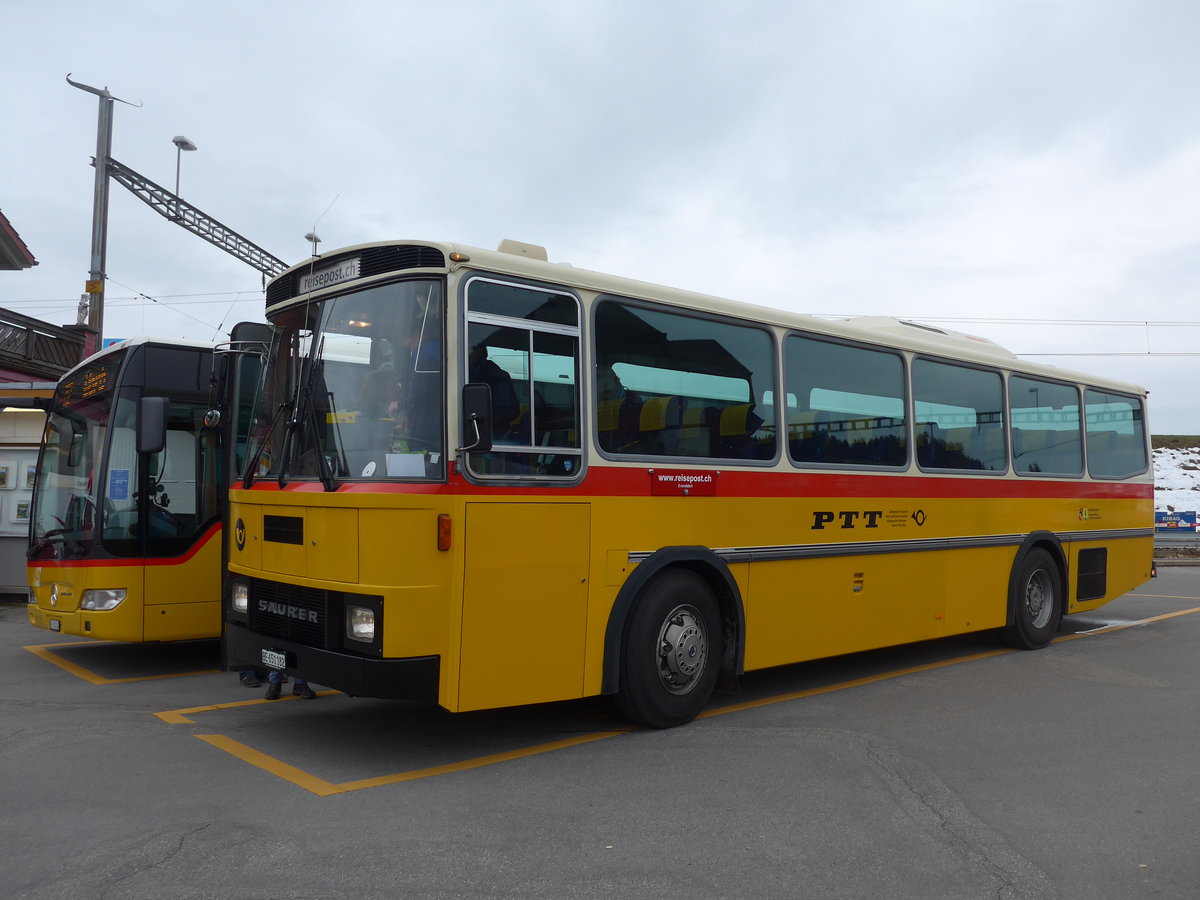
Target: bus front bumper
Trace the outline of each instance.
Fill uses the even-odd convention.
[[[287,640],[254,633],[244,626],[227,622],[225,626],[225,656],[228,668],[235,670],[272,668],[264,664],[263,651],[273,651],[284,654],[286,673],[355,696],[383,699],[398,699],[436,702],[438,698],[440,656],[433,656],[399,659],[374,659],[298,644]]]

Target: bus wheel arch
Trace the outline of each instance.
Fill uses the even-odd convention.
[[[1009,582],[1007,624],[1001,632],[1002,639],[1011,646],[1021,649],[1038,649],[1049,644],[1057,632],[1068,605],[1066,556],[1058,538],[1049,532],[1036,532],[1028,535],[1015,556]]]
[[[606,630],[602,693],[616,696],[617,705],[628,718],[652,727],[667,727],[689,721],[706,703],[716,682],[730,683],[743,671],[745,618],[740,591],[727,567],[718,557],[705,547],[677,547],[661,549],[640,563],[618,593]],[[677,651],[706,657],[693,693],[689,661],[661,656],[656,673],[649,660],[651,644],[675,646]],[[681,685],[671,684],[676,676]]]

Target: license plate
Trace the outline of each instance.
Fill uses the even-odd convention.
[[[49,621],[49,630],[53,632],[61,632],[61,620],[51,618]]]
[[[264,665],[270,668],[281,670],[286,667],[286,657],[284,653],[278,651],[265,649],[261,651],[261,660]]]

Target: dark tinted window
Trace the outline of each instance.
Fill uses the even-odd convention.
[[[1003,416],[1003,392],[1000,374],[994,372],[925,359],[916,359],[912,367],[915,441],[918,462],[921,467],[962,470],[1003,471],[1007,468]]]
[[[615,454],[769,460],[776,456],[776,426],[773,340],[763,329],[606,300],[598,305],[595,313],[597,438],[601,450]]]
[[[1140,399],[1092,389],[1085,391],[1088,472],[1095,478],[1121,478],[1145,472],[1148,467],[1142,403]]]
[[[491,282],[477,278],[469,284],[469,307],[472,312],[570,326],[578,326],[578,308],[575,299],[571,295],[558,294],[539,289],[526,288],[516,285]]]
[[[799,463],[834,463],[876,466],[904,466],[907,461],[907,448],[903,359],[896,354],[793,335],[785,343],[784,367],[787,409],[786,416],[789,456]]]
[[[1076,387],[1013,375],[1009,382],[1009,403],[1014,470],[1022,474],[1081,474],[1083,469],[1079,399],[1079,393]]]

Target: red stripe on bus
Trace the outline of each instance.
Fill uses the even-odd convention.
[[[220,522],[214,524],[181,556],[161,558],[113,558],[74,560],[27,560],[27,567],[52,568],[150,566],[171,566],[183,564],[192,558],[217,535],[223,530]]]
[[[716,498],[843,497],[991,499],[1152,499],[1154,484],[1139,482],[1090,482],[1062,479],[995,477],[953,477],[933,475],[883,475],[843,472],[794,472],[725,470],[715,467],[688,471],[719,473],[715,485]],[[511,487],[501,483],[471,484],[452,468],[449,483],[350,482],[339,485],[338,494],[386,493],[432,495],[542,496],[651,497],[654,466],[638,467],[592,466],[581,483],[556,488],[550,483]],[[282,492],[324,493],[320,482],[293,482],[286,485]],[[255,481],[251,491],[280,492],[277,482]],[[670,471],[681,471],[676,462]]]

